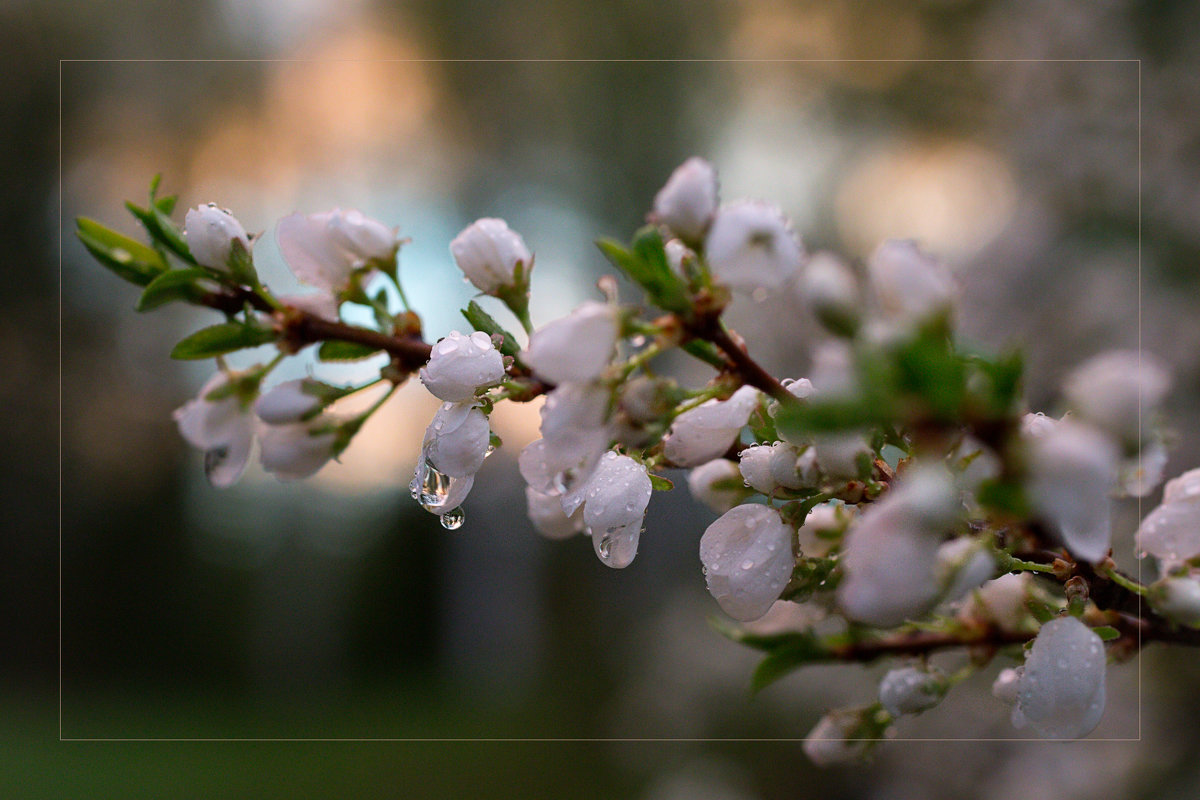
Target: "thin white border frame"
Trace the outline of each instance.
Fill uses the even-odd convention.
[[[609,736],[466,736],[228,736],[112,736],[62,736],[62,64],[313,64],[318,61],[333,64],[355,64],[362,61],[378,64],[564,64],[1138,64],[1138,366],[1142,359],[1141,334],[1142,290],[1141,230],[1141,59],[730,59],[59,59],[59,192],[58,215],[59,254],[59,559],[59,742],[215,742],[219,741],[272,742],[698,742],[804,742],[806,736],[782,736],[778,738],[693,738],[689,736],[651,736],[647,738],[613,738]],[[987,738],[919,738],[861,739],[852,741],[899,742],[956,742],[1013,741],[1058,744],[1065,742],[1140,742],[1142,738],[1142,643],[1140,626],[1138,632],[1138,737],[1128,738],[1052,740],[1002,736]],[[1138,559],[1138,583],[1145,585],[1141,572],[1145,559]],[[1138,402],[1138,428],[1141,432],[1142,410],[1140,396]],[[1138,518],[1142,519],[1142,499],[1138,497]],[[1138,616],[1142,611],[1142,597],[1138,594]]]

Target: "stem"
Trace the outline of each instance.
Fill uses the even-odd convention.
[[[761,390],[784,403],[792,403],[796,399],[780,382],[753,359],[744,348],[733,340],[728,331],[718,324],[711,324],[702,329],[703,334],[698,337],[707,339],[717,346],[729,359],[735,372],[745,383]]]
[[[1147,596],[1148,592],[1148,588],[1123,575],[1115,569],[1110,567],[1104,567],[1101,572],[1111,581],[1121,587],[1127,590],[1143,597]]]

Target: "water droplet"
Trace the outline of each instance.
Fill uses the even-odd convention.
[[[646,337],[641,334],[637,334],[631,338],[630,343],[633,347],[638,348],[644,346],[646,343]]]
[[[442,527],[448,530],[457,530],[465,523],[465,512],[461,507],[457,507],[440,516],[439,520]]]
[[[746,559],[741,564],[741,570],[751,570],[754,566],[754,561],[750,559]]]
[[[611,536],[604,535],[601,539],[598,548],[598,553],[601,559],[606,561],[611,558],[613,541]]]
[[[767,289],[763,287],[758,287],[751,292],[751,297],[754,302],[759,303],[763,302],[769,297],[769,293]]]

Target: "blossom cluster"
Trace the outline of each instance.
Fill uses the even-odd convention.
[[[698,538],[698,557],[708,590],[729,622],[723,632],[767,654],[754,680],[758,687],[807,664],[901,657],[869,705],[832,711],[812,730],[804,749],[820,764],[861,757],[903,717],[927,712],[993,658],[1012,660],[992,684],[1016,726],[1053,739],[1086,737],[1104,715],[1106,660],[1129,657],[1150,630],[1200,629],[1200,469],[1173,479],[1136,534],[1139,557],[1156,558],[1161,577],[1147,587],[1118,572],[1111,553],[1113,497],[1150,495],[1162,481],[1166,455],[1160,408],[1171,384],[1167,368],[1145,353],[1119,350],[1095,355],[1062,380],[1062,416],[1035,413],[1024,404],[1020,354],[983,355],[959,345],[954,328],[960,287],[951,268],[910,240],[883,241],[860,266],[829,252],[809,253],[781,208],[760,200],[722,201],[714,166],[692,157],[670,175],[632,242],[598,241],[606,258],[644,297],[622,303],[616,282],[602,281],[603,295],[538,328],[528,314],[534,256],[522,236],[498,218],[480,218],[449,243],[450,256],[469,282],[522,326],[518,338],[474,300],[462,313],[469,324],[427,345],[400,286],[398,230],[351,210],[287,216],[274,229],[279,251],[309,294],[276,297],[257,280],[253,238],[231,213],[209,204],[188,211],[181,230],[168,219],[175,201],[152,194],[148,209],[131,206],[153,240],[149,248],[89,220],[80,220],[79,237],[100,262],[143,289],[139,310],[178,300],[223,311],[227,320],[178,343],[175,358],[217,358],[219,370],[175,416],[183,438],[203,452],[206,474],[216,487],[236,482],[258,444],[262,466],[284,480],[312,475],[337,456],[398,385],[413,374],[441,404],[426,430],[409,492],[448,529],[460,528],[476,474],[499,443],[489,424],[496,404],[541,399],[539,436],[517,455],[532,527],[549,539],[588,538],[601,564],[620,569],[635,563],[652,494],[673,489],[672,475],[683,474],[690,493],[717,516]],[[823,333],[808,346],[809,373],[778,380],[761,368],[722,316],[734,298],[759,302],[772,293],[792,293]],[[379,379],[362,386],[334,386],[311,377],[264,387],[278,361],[314,343],[323,362],[387,352]],[[709,364],[713,377],[703,386],[684,386],[655,368],[657,357],[675,349]],[[1092,591],[1101,585],[1147,599],[1140,627]],[[272,362],[236,372],[223,363],[224,353],[270,343],[279,350]],[[805,627],[766,634],[755,628],[790,603],[808,607]],[[378,384],[388,387],[368,410],[348,417],[335,411],[337,400]],[[373,310],[375,329],[346,324],[339,311],[348,302]],[[391,283],[404,308],[394,312],[381,282]],[[969,656],[956,663],[937,660],[957,648]]]

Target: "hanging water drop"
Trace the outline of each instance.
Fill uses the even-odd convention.
[[[440,523],[443,528],[449,530],[457,530],[465,523],[465,512],[461,507],[457,507],[439,516]]]

